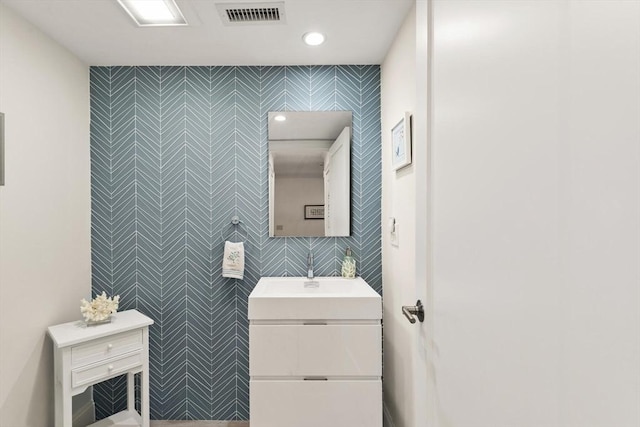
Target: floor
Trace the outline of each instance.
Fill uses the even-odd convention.
[[[151,421],[150,424],[151,427],[249,427],[249,421]]]

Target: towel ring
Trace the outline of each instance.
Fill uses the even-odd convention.
[[[242,232],[240,226],[245,224],[240,220],[238,216],[232,216],[230,223],[220,229],[220,233],[221,241],[226,241],[231,239],[236,232],[245,242],[247,239],[249,234],[245,225],[244,230],[244,235]]]

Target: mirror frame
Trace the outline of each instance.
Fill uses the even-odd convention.
[[[268,164],[269,212],[269,237],[348,237],[352,235],[352,178],[352,168],[353,158],[351,154],[353,144],[352,137],[353,112],[344,110],[336,111],[269,111],[267,117]],[[319,205],[319,198],[299,199],[292,204],[291,216],[296,217],[289,223],[293,228],[307,225],[307,231],[295,231],[279,234],[275,223],[277,206],[276,199],[276,167],[274,163],[274,146],[279,146],[278,151],[287,153],[286,142],[308,142],[312,144],[305,148],[309,153],[302,153],[307,159],[307,165],[296,166],[295,162],[289,162],[288,166],[292,173],[301,173],[301,177],[312,168],[316,169],[312,162],[318,161],[321,169],[312,173],[326,183],[330,178],[330,164],[325,162],[331,147],[343,132],[346,126],[348,130],[348,151],[343,151],[345,135],[334,151],[335,165],[345,165],[337,169],[338,177],[346,167],[349,176],[339,178],[343,184],[335,187],[338,199],[343,200],[338,210],[343,210],[346,204],[346,212],[330,224],[318,223],[316,214],[308,218],[305,205]],[[329,197],[325,187],[322,205],[327,207],[326,214],[330,216],[329,211],[337,211],[330,207],[327,197]],[[325,235],[332,224],[335,229],[347,230],[340,233]],[[283,116],[285,120],[277,121],[276,116]],[[342,156],[335,153],[346,153],[347,160]],[[295,185],[290,191],[296,191]],[[312,224],[313,231],[308,230]],[[346,187],[348,191],[342,191]],[[322,156],[319,161],[318,156]]]

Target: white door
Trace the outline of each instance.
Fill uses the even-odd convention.
[[[330,148],[326,157],[324,166],[325,194],[325,236],[344,236],[350,234],[350,195],[351,191],[350,182],[350,127],[345,127]]]
[[[431,53],[430,170],[428,239],[431,243],[430,291],[434,331],[427,336],[434,342],[428,372],[437,382],[437,427],[537,427],[541,426],[640,427],[640,120],[640,1],[433,1],[433,48]]]

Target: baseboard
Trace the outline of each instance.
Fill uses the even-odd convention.
[[[383,426],[386,427],[395,427],[395,425],[393,421],[393,419],[385,403],[383,403]]]

